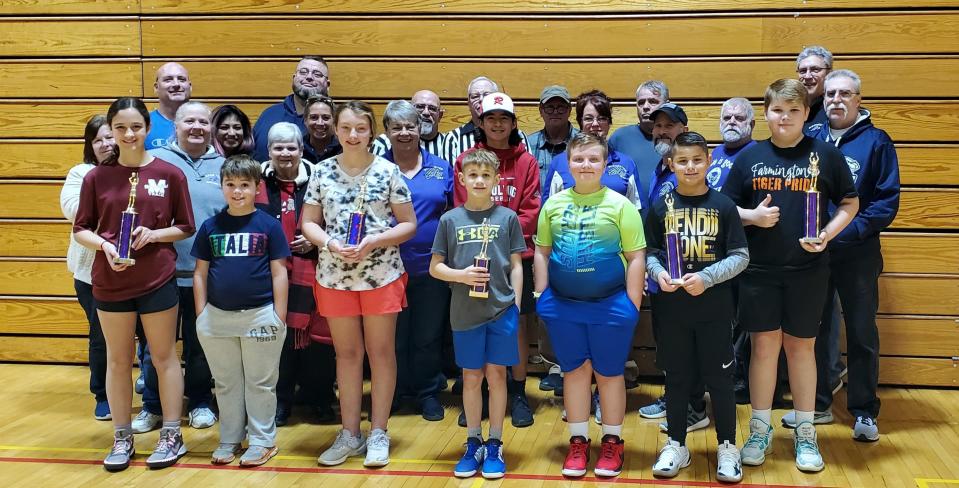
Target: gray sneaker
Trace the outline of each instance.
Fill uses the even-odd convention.
[[[104,468],[108,471],[112,472],[121,471],[128,467],[134,454],[134,440],[133,435],[129,433],[125,435],[119,432],[115,432],[115,437],[113,446],[110,452],[103,461]]]
[[[702,429],[708,427],[710,423],[710,420],[705,410],[701,411],[697,411],[693,410],[692,406],[689,405],[687,415],[687,433]],[[666,433],[668,432],[668,421],[664,421],[659,424],[661,432]]]
[[[190,411],[188,415],[190,426],[195,429],[203,429],[211,427],[215,424],[217,418],[214,412],[209,407],[198,407]]]
[[[318,463],[322,465],[331,466],[342,464],[348,457],[362,455],[366,453],[367,446],[365,437],[361,434],[355,437],[347,429],[342,429],[337,436],[332,445],[319,456]]]
[[[162,422],[162,416],[150,412],[145,409],[142,409],[133,420],[131,426],[133,433],[146,433],[159,428]]]
[[[240,459],[240,466],[245,467],[253,467],[263,465],[278,453],[278,448],[275,446],[269,447],[253,445],[249,447]]]
[[[147,466],[155,469],[164,468],[175,464],[178,459],[186,454],[187,450],[183,441],[179,428],[162,428],[156,448],[146,461]]]
[[[741,452],[741,462],[745,465],[758,466],[764,463],[765,456],[772,448],[773,430],[771,426],[762,420],[757,418],[750,419],[750,433]]]
[[[874,442],[879,440],[879,432],[877,423],[872,417],[863,415],[857,417],[854,427],[853,438],[858,441],[869,442]]]
[[[825,411],[818,411],[814,412],[813,424],[827,424],[833,422],[834,418],[830,409]],[[794,429],[796,424],[795,410],[791,410],[784,415],[781,422],[782,422],[783,427]]]

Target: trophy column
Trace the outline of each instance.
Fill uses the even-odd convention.
[[[119,231],[116,246],[118,256],[113,259],[114,264],[119,264],[134,265],[136,261],[132,257],[133,230],[137,228],[139,224],[139,216],[135,209],[136,191],[138,183],[138,171],[134,170],[129,178],[130,186],[131,184],[127,210],[122,211]]]
[[[820,193],[817,188],[819,170],[819,158],[817,153],[810,153],[809,160],[809,173],[811,176],[810,186],[805,193],[804,237],[800,241],[807,243],[818,244],[822,242],[820,235]]]
[[[665,202],[667,209],[665,217],[665,244],[667,259],[667,269],[669,276],[669,283],[673,285],[683,285],[683,268],[681,243],[678,232],[678,219],[675,214],[674,203],[671,192],[665,196]]]

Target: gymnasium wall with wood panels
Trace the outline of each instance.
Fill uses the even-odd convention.
[[[165,61],[179,60],[191,73],[194,98],[212,104],[237,103],[252,116],[289,93],[292,71],[300,55],[322,55],[329,61],[334,98],[368,100],[380,114],[386,103],[427,87],[441,94],[446,110],[443,131],[467,121],[466,83],[477,75],[491,76],[517,101],[520,127],[530,133],[542,127],[535,104],[542,86],[561,82],[574,94],[599,87],[615,99],[614,128],[635,123],[634,90],[645,79],[663,79],[690,116],[690,127],[718,143],[718,112],[723,99],[742,95],[757,103],[757,139],[769,135],[760,115],[763,90],[773,79],[795,76],[795,56],[805,45],[822,44],[835,53],[835,68],[850,68],[862,75],[864,105],[872,111],[874,122],[896,140],[902,172],[902,205],[896,221],[882,237],[886,267],[880,281],[881,382],[893,384],[957,386],[959,382],[959,170],[959,9],[953,0],[758,0],[588,1],[391,0],[5,0],[0,11],[0,361],[83,363],[86,359],[86,327],[64,260],[70,227],[59,212],[58,195],[66,171],[81,159],[83,123],[119,96],[143,96],[155,105],[154,70]],[[654,348],[644,313],[644,332],[637,335],[637,356],[648,373]]]

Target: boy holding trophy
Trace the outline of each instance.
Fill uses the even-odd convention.
[[[805,87],[798,80],[782,79],[771,84],[765,92],[764,107],[771,137],[743,151],[737,158],[722,191],[735,202],[746,229],[750,262],[740,281],[739,322],[751,334],[752,352],[749,374],[752,411],[749,436],[742,450],[742,464],[761,465],[772,446],[771,410],[780,348],[785,349],[796,420],[794,447],[797,469],[814,472],[824,468],[813,423],[816,387],[815,344],[829,277],[827,245],[851,220],[858,210],[858,196],[843,155],[833,145],[803,135],[802,126],[809,109]],[[830,221],[827,207],[830,202],[837,207]]]
[[[727,197],[707,186],[706,176],[710,163],[706,140],[699,133],[687,132],[675,138],[668,161],[677,181],[677,188],[653,202],[644,225],[649,248],[646,262],[649,275],[657,281],[661,292],[652,296],[653,304],[659,311],[663,326],[657,339],[657,362],[666,369],[668,438],[653,467],[653,475],[671,478],[690,463],[690,453],[685,444],[687,434],[686,417],[689,394],[701,378],[708,388],[716,420],[717,442],[717,479],[726,482],[739,482],[742,478],[740,454],[735,442],[736,406],[733,391],[733,356],[730,324],[735,311],[731,279],[743,271],[749,260],[746,238],[735,204]]]
[[[499,478],[504,476],[506,467],[502,455],[502,436],[507,400],[506,367],[517,364],[520,360],[517,342],[517,330],[523,281],[522,254],[527,248],[517,214],[505,206],[493,204],[492,194],[499,184],[499,160],[493,152],[481,149],[465,154],[458,177],[468,193],[464,204],[444,214],[440,219],[433,246],[430,274],[436,278],[451,283],[452,293],[450,320],[452,326],[456,364],[463,369],[463,398],[467,427],[466,452],[454,469],[455,477],[471,477],[480,469],[484,478]],[[481,386],[485,376],[489,386],[489,432],[487,442],[482,441],[482,401]]]

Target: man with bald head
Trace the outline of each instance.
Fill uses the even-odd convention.
[[[420,146],[429,153],[440,158],[444,158],[444,148],[447,135],[439,131],[439,124],[445,112],[442,107],[439,96],[435,92],[428,90],[420,90],[413,95],[411,102],[419,114],[420,124]],[[381,156],[392,148],[388,135],[384,133],[377,137],[374,142],[371,150],[373,154]]]
[[[297,126],[303,134],[307,135],[308,131],[303,121],[303,114],[307,99],[316,95],[328,96],[328,92],[330,84],[329,69],[325,60],[318,56],[304,56],[298,63],[292,75],[292,93],[283,100],[265,109],[260,115],[253,128],[255,147],[254,158],[259,161],[265,161],[269,160],[267,135],[271,127],[277,122],[289,122]]]
[[[470,81],[468,85],[467,96],[471,120],[465,124],[452,130],[446,134],[446,138],[443,158],[454,163],[458,156],[475,145],[475,135],[476,129],[479,124],[482,111],[482,98],[492,93],[501,91],[499,85],[486,76],[479,76]],[[526,135],[520,129],[519,134],[525,147],[529,147]]]
[[[182,105],[191,99],[192,85],[186,68],[176,62],[170,62],[162,65],[157,69],[154,87],[159,103],[159,107],[150,113],[150,130],[146,139],[146,150],[154,149],[162,147],[171,139],[174,133],[174,120],[176,112]]]

